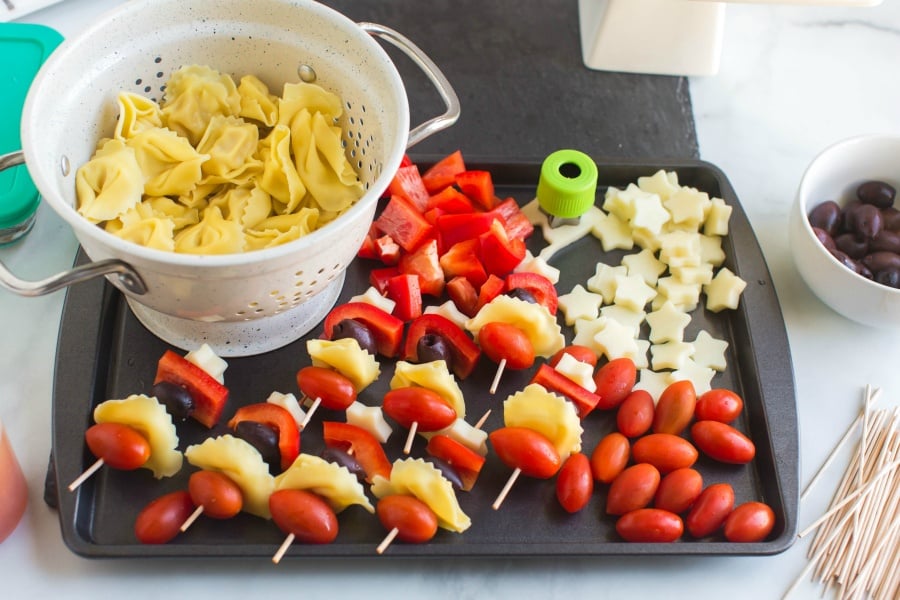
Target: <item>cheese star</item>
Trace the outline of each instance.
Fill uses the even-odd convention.
[[[649,393],[653,399],[654,405],[658,402],[659,397],[672,381],[672,372],[668,371],[664,371],[658,373],[645,368],[639,371],[639,379],[633,389],[638,390],[643,390]]]
[[[699,396],[711,389],[711,381],[715,374],[714,370],[700,365],[689,359],[683,367],[671,373],[673,381],[687,379],[692,381],[696,394]]]
[[[703,290],[707,296],[706,308],[713,312],[719,312],[725,308],[736,309],[738,305],[740,297],[747,284],[739,277],[727,268],[723,267],[717,273],[711,282],[703,286]]]
[[[659,309],[648,314],[646,319],[650,327],[649,340],[654,343],[675,342],[682,342],[683,338],[684,330],[691,320],[690,316],[676,308],[676,307],[671,301],[667,300]]]
[[[635,359],[640,351],[630,327],[621,324],[611,319],[601,317],[597,321],[602,322],[602,326],[593,337],[593,347],[597,353],[605,355],[610,360],[623,357]]]
[[[694,348],[694,352],[692,357],[693,361],[699,365],[710,368],[717,371],[724,371],[726,367],[725,351],[729,345],[727,341],[714,338],[705,330],[701,330],[692,344]]]
[[[599,308],[603,302],[602,295],[590,292],[578,283],[569,293],[558,296],[558,307],[564,313],[566,325],[572,326],[579,319],[596,319],[599,314]]]

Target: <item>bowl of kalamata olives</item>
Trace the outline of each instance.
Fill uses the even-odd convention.
[[[896,191],[900,186],[900,135],[867,135],[844,140],[829,147],[814,159],[802,177],[790,222],[790,239],[796,265],[806,284],[831,308],[852,320],[876,327],[900,327],[900,206],[897,202]]]

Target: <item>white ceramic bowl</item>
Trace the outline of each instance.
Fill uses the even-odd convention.
[[[795,263],[801,275],[813,292],[826,304],[845,317],[869,326],[900,328],[900,290],[888,287],[861,276],[842,264],[828,252],[816,237],[808,220],[808,214],[817,204],[832,199],[842,206],[855,196],[857,185],[868,180],[882,180],[900,190],[900,135],[864,135],[839,142],[829,147],[814,158],[802,177],[790,219],[790,243]]]

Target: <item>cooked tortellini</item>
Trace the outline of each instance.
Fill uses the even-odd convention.
[[[340,97],[311,82],[286,83],[281,97],[272,94],[266,84],[252,74],[241,77],[239,84],[231,77],[202,64],[179,68],[168,80],[161,103],[128,91],[117,95],[119,116],[112,138],[101,140],[93,157],[78,169],[76,176],[77,211],[90,221],[122,239],[156,249],[181,253],[224,254],[263,249],[296,240],[339,217],[363,195],[364,187],[345,154],[339,120],[344,110]]]

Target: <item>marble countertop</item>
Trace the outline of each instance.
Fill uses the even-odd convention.
[[[900,3],[888,2],[873,8],[849,8],[736,4],[727,7],[721,66],[716,76],[689,79],[701,157],[723,169],[733,184],[761,244],[781,302],[792,351],[800,425],[801,486],[810,479],[858,413],[865,384],[883,388],[881,406],[897,406],[900,389],[897,334],[853,324],[821,304],[798,277],[787,242],[788,211],[804,167],[825,145],[860,133],[900,131],[896,59],[900,54]],[[0,547],[0,575],[4,598],[29,598],[63,594],[76,599],[102,596],[219,598],[293,593],[309,597],[472,598],[483,597],[556,598],[579,597],[691,597],[780,598],[806,566],[807,538],[780,555],[765,557],[619,557],[590,559],[407,561],[345,560],[287,564],[275,569],[265,561],[86,560],[71,553],[61,540],[57,515],[40,499],[50,447],[49,430],[54,358],[63,294],[27,299],[0,292],[0,414],[24,468],[31,493],[28,511],[18,529]],[[41,206],[35,228],[24,243],[0,249],[0,258],[14,272],[42,278],[71,265],[77,245],[70,231],[52,211]],[[48,24],[67,36],[77,33],[117,0],[70,0],[23,18],[24,22]],[[800,507],[800,528],[824,511],[844,464],[837,462]],[[817,585],[805,581],[790,596],[796,598],[820,597]]]

